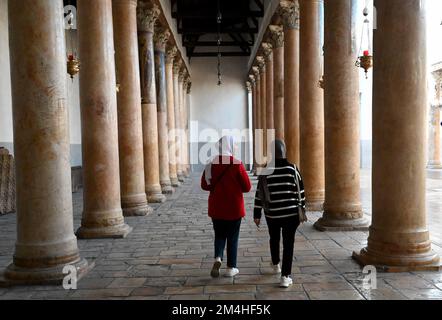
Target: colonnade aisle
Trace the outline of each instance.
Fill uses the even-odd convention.
[[[362,275],[359,265],[351,258],[352,251],[361,249],[366,243],[368,232],[319,232],[312,227],[322,213],[309,213],[310,221],[301,227],[296,237],[294,272],[294,285],[288,289],[279,289],[277,277],[270,274],[269,264],[270,258],[266,225],[259,230],[254,226],[251,214],[254,192],[247,194],[246,199],[248,215],[242,226],[239,253],[239,263],[240,275],[233,279],[227,278],[211,279],[209,274],[212,263],[212,250],[213,234],[210,221],[207,216],[207,194],[199,189],[199,175],[192,175],[174,195],[168,195],[169,201],[159,204],[152,204],[154,210],[150,215],[142,217],[128,217],[127,222],[134,230],[124,239],[78,240],[80,253],[90,261],[95,261],[95,267],[78,284],[78,290],[65,290],[60,286],[43,286],[0,288],[0,299],[105,299],[109,298],[126,299],[420,299],[442,299],[442,274],[433,272],[393,273],[378,273],[377,290],[363,290]],[[430,228],[434,248],[437,253],[442,254],[442,221],[439,217],[442,204],[442,176],[435,171],[428,171],[427,186],[427,198]],[[6,267],[10,262],[14,250],[16,214],[0,216],[0,268]],[[370,171],[361,171],[362,205],[365,213],[370,211]],[[74,229],[80,225],[82,206],[82,193],[74,193]]]

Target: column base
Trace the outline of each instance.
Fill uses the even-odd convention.
[[[77,238],[82,239],[94,239],[113,238],[117,239],[118,238],[124,238],[134,229],[128,225],[124,223],[123,224],[112,226],[95,227],[95,228],[81,226],[76,233]]]
[[[307,201],[306,206],[307,211],[314,212],[322,212],[324,208],[324,199],[320,200]]]
[[[18,267],[13,264],[9,265],[0,277],[0,287],[7,287],[25,285],[62,285],[63,280],[69,273],[63,273],[63,268],[67,265],[71,265],[75,267],[77,271],[77,281],[81,280],[95,265],[94,261],[90,263],[85,259],[80,259],[79,261],[69,264],[64,264],[59,266],[48,268],[26,268]]]
[[[184,177],[183,173],[179,173],[178,176],[179,183],[180,182],[185,182],[185,175]]]
[[[416,254],[391,256],[385,255],[372,254],[366,247],[359,252],[353,252],[352,257],[362,268],[369,265],[376,267],[377,270],[384,272],[396,273],[418,271],[433,271],[437,272],[442,271],[442,267],[440,264],[440,259],[438,255],[431,250],[430,252],[422,254]]]
[[[178,179],[178,177],[175,177],[171,178],[171,183],[173,187],[179,187],[181,184]]]
[[[325,232],[326,231],[336,232],[343,231],[369,231],[369,221],[364,217],[352,219],[335,219],[327,217],[323,217],[314,223],[314,227],[319,231]]]
[[[122,208],[124,217],[139,216],[145,216],[150,214],[153,212],[153,208],[148,205],[146,201],[146,204],[128,207],[124,207]]]
[[[166,196],[164,194],[160,193],[152,193],[147,195],[148,201],[150,203],[164,203],[166,200]]]
[[[161,183],[161,186],[162,194],[173,194],[175,190],[174,189],[172,186],[171,182],[167,182],[165,183]]]

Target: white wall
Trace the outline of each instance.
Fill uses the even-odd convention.
[[[0,78],[0,146],[7,147],[12,154],[13,152],[13,133],[12,110],[9,48],[8,25],[8,19],[7,0],[0,0],[0,69],[2,74]],[[79,79],[78,74],[72,81],[66,72],[67,94],[67,102],[69,110],[70,135],[71,149],[71,166],[81,166],[81,127],[79,97]],[[73,46],[75,52],[77,49],[76,33],[67,32],[67,50],[71,51]],[[71,40],[71,33],[75,36]]]
[[[191,110],[190,112],[192,124],[191,130],[192,152],[192,160],[198,159],[198,151],[202,143],[208,142],[205,136],[198,137],[204,129],[214,129],[221,135],[223,129],[236,129],[243,130],[248,128],[248,114],[247,91],[245,85],[245,81],[247,73],[247,57],[223,57],[221,63],[222,83],[221,87],[217,85],[217,58],[193,58],[191,61],[192,79]],[[195,170],[201,169],[201,165],[194,165]],[[245,146],[241,145],[244,151]]]
[[[9,58],[9,48],[8,25],[8,15],[7,0],[0,0],[0,70],[1,74],[0,79],[0,146],[4,146],[13,152],[12,147],[11,149],[13,139],[11,97],[10,65]]]

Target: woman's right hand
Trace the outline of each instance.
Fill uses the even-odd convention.
[[[260,226],[260,219],[254,219],[254,221],[257,227],[259,228]]]

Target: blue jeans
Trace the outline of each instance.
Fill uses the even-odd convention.
[[[241,223],[241,219],[232,221],[224,220],[220,220],[212,219],[214,231],[215,231],[215,239],[214,243],[215,251],[215,258],[219,257],[223,260],[225,246],[227,241],[227,267],[232,268],[237,268],[237,253],[239,238],[240,227]]]

